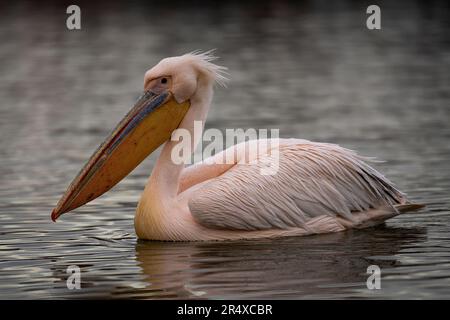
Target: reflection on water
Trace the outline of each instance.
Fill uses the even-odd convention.
[[[139,242],[136,247],[136,256],[138,263],[146,277],[147,287],[141,291],[135,292],[131,295],[150,297],[159,296],[178,298],[204,297],[213,298],[232,298],[236,296],[236,284],[241,284],[239,288],[239,297],[248,299],[255,298],[281,298],[300,297],[304,298],[333,297],[359,297],[358,291],[367,291],[365,283],[368,276],[365,272],[369,264],[378,264],[382,270],[398,263],[398,258],[391,258],[410,243],[418,243],[424,240],[424,230],[417,228],[398,228],[382,227],[365,232],[357,231],[313,237],[237,242],[181,244]]]
[[[404,4],[382,3],[382,31],[368,31],[365,27],[365,6],[345,1],[329,6],[328,2],[246,4],[224,3],[193,8],[179,3],[177,11],[165,4],[82,4],[82,31],[70,32],[65,29],[65,8],[48,5],[38,10],[29,2],[1,4],[0,41],[0,252],[0,298],[254,298],[344,298],[348,297],[387,298],[450,298],[450,206],[449,77],[450,52],[448,6],[444,1],[427,5],[411,2]],[[154,155],[108,194],[54,223],[50,221],[50,211],[75,174],[97,145],[129,108],[140,92],[144,72],[164,56],[200,49],[217,48],[223,64],[229,67],[232,79],[227,90],[217,92],[207,127],[224,128],[280,128],[281,136],[335,142],[388,161],[377,166],[414,200],[428,203],[427,211],[401,216],[378,228],[302,238],[218,243],[157,243],[136,241],[133,223],[134,209],[154,162]],[[382,270],[382,291],[369,291],[365,286],[367,265],[378,264]],[[82,269],[82,290],[69,291],[66,287],[66,268],[74,263]]]

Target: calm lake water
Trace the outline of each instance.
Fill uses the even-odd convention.
[[[41,7],[32,2],[0,4],[0,299],[138,298],[290,298],[450,298],[450,31],[449,8],[445,1],[433,3],[407,2],[378,2],[382,9],[382,30],[370,32],[365,26],[367,4],[350,1],[329,5],[327,1],[302,3],[270,2],[264,5],[231,3],[211,5],[200,1],[195,8],[180,3],[174,8],[162,3],[121,5],[108,2],[91,5],[80,3],[82,10],[82,30],[69,32],[65,26],[65,6],[48,3]],[[280,128],[281,137],[295,137],[340,144],[386,161],[375,165],[414,200],[429,205],[419,214],[402,215],[377,228],[301,238],[216,243],[166,243],[137,241],[133,225],[134,210],[154,163],[154,154],[109,193],[53,223],[50,219],[50,212],[72,179],[96,147],[128,110],[141,91],[144,72],[163,57],[216,47],[222,63],[229,68],[231,79],[228,88],[217,90],[207,128]],[[82,273],[82,290],[68,290],[66,267],[78,264]],[[368,290],[366,268],[374,263],[382,269],[381,290]]]

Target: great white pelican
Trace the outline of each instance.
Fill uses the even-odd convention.
[[[312,142],[298,139],[278,139],[279,165],[275,175],[261,175],[260,160],[272,161],[270,143],[267,148],[258,148],[251,155],[249,145],[260,141],[249,141],[238,144],[226,150],[235,152],[234,160],[230,163],[215,161],[224,157],[223,151],[208,159],[190,166],[172,161],[172,150],[181,142],[170,139],[172,133],[179,127],[193,134],[194,121],[205,121],[213,96],[214,85],[225,81],[224,68],[213,63],[214,57],[210,52],[202,53],[197,52],[164,59],[144,74],[144,93],[107,139],[100,146],[73,181],[51,214],[54,221],[63,214],[87,203],[100,196],[119,182],[160,145],[164,145],[136,209],[134,223],[137,236],[142,239],[155,240],[183,241],[250,239],[270,237],[295,236],[342,231],[351,228],[362,228],[375,225],[405,212],[420,209],[423,205],[410,203],[403,194],[385,177],[366,163],[367,159],[352,151],[333,144]],[[199,142],[192,138],[193,147]]]

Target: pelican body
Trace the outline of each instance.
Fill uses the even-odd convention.
[[[172,241],[199,241],[249,239],[290,236],[299,236],[342,231],[351,228],[362,228],[376,225],[402,213],[419,209],[422,205],[410,203],[404,194],[380,173],[366,163],[371,159],[361,157],[352,151],[333,144],[317,143],[299,139],[280,139],[276,141],[279,163],[277,173],[270,175],[261,175],[261,164],[272,161],[273,141],[254,140],[240,143],[191,166],[173,161],[172,153],[180,142],[170,139],[173,132],[178,129],[187,130],[191,135],[192,151],[198,143],[194,137],[194,121],[205,122],[213,97],[213,89],[216,83],[223,84],[225,68],[212,63],[215,58],[210,52],[202,53],[197,52],[164,59],[144,74],[144,93],[107,139],[100,146],[71,184],[51,214],[54,221],[61,215],[91,201],[106,192],[126,176],[141,162],[162,144],[164,145],[136,209],[134,224],[137,236],[142,239]],[[230,150],[235,156],[231,162],[220,161]],[[264,142],[265,148],[252,148],[252,145]]]

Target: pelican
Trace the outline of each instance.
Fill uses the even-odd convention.
[[[139,239],[169,241],[197,241],[269,238],[338,232],[352,228],[370,227],[403,213],[420,209],[424,205],[412,203],[383,175],[366,163],[371,159],[360,156],[354,152],[334,144],[313,142],[299,139],[278,139],[276,144],[271,141],[256,140],[239,143],[207,159],[188,166],[185,162],[177,163],[172,159],[172,153],[180,142],[170,138],[177,129],[187,130],[194,137],[194,121],[205,121],[212,101],[215,84],[223,84],[226,79],[226,68],[214,64],[215,57],[211,51],[189,53],[181,56],[165,58],[144,74],[144,92],[133,107],[96,151],[70,185],[51,214],[53,222],[63,214],[89,202],[106,192],[126,176],[151,153],[164,144],[137,207],[134,222],[136,233]],[[261,163],[272,160],[272,145],[276,145],[278,152],[278,169],[275,174],[261,175]],[[220,162],[226,152],[235,152],[234,160],[224,163]],[[252,144],[266,142],[266,148],[249,148]],[[191,138],[192,150],[199,143],[198,139]]]

